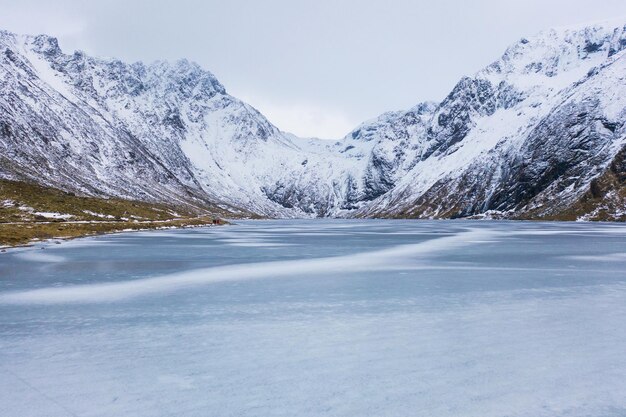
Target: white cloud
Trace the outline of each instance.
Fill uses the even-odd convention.
[[[34,35],[45,34],[67,39],[69,38],[79,37],[85,33],[85,22],[79,15],[65,9],[54,7],[54,4],[41,4],[36,6],[32,5],[12,4],[14,5],[3,5],[0,17],[0,23],[1,29],[9,30],[17,33]]]
[[[250,95],[233,93],[233,95],[250,104],[257,109],[281,130],[304,137],[316,137],[324,139],[340,139],[357,126],[359,120],[353,120],[340,110],[334,109],[330,106],[314,103],[290,102],[264,99]]]

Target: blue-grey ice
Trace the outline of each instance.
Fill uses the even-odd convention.
[[[465,221],[298,221],[249,221],[226,227],[127,233],[14,249],[0,254],[0,416],[375,416],[626,416],[626,226],[618,224]]]

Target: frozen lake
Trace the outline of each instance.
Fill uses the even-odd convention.
[[[452,221],[336,221],[252,221],[229,227],[131,233],[46,244],[0,253],[0,417],[60,416],[264,416],[391,416],[626,416],[626,224]]]

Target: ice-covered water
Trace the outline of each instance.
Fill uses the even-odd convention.
[[[612,224],[452,221],[336,221],[254,221],[229,227],[132,233],[37,245],[0,254],[0,417],[54,416],[606,416],[626,416],[626,225]]]

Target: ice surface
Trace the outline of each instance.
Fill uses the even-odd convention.
[[[613,224],[455,221],[253,221],[230,227],[131,233],[77,240],[61,244],[43,244],[0,254],[0,416],[448,416],[624,416],[626,407],[626,226]]]
[[[40,251],[26,250],[28,251],[21,252],[15,255],[18,258],[35,262],[63,262],[66,260],[64,257]]]

